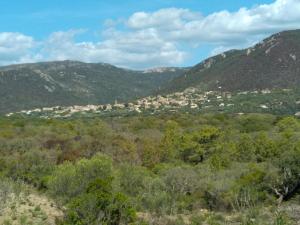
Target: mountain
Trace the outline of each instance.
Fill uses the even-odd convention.
[[[39,107],[79,105],[94,104],[101,104],[110,103],[116,101],[126,101],[149,95],[156,89],[166,82],[184,73],[188,69],[174,68],[159,68],[151,70],[141,71],[136,71],[120,68],[107,64],[99,63],[93,64],[74,61],[60,61],[56,62],[49,62],[29,64],[16,65],[0,67],[0,113],[4,113],[9,112]]]
[[[197,88],[198,97],[183,97],[192,107],[196,102],[200,108],[216,108],[224,111],[221,106],[227,102],[215,101],[211,99],[208,104],[199,103],[198,99],[205,99],[205,92],[215,91],[215,98],[229,91],[233,97],[228,104],[238,106],[234,111],[244,111],[248,112],[257,111],[257,107],[261,110],[260,105],[267,106],[272,113],[275,107],[278,112],[284,112],[295,113],[299,111],[300,96],[298,91],[290,92],[288,96],[285,92],[272,92],[267,98],[263,91],[261,96],[257,96],[258,91],[269,90],[299,89],[300,81],[300,30],[280,32],[247,49],[228,51],[210,58],[191,68],[171,68],[167,67],[150,69],[142,71],[135,71],[116,67],[108,64],[98,63],[87,63],[72,61],[51,62],[16,65],[0,67],[0,113],[5,113],[44,107],[82,105],[92,104],[96,105],[117,102],[128,102],[155,94],[170,94],[168,102],[172,102],[173,93],[183,92],[187,89],[193,87]],[[250,92],[254,95],[241,98],[240,92]],[[272,95],[276,95],[276,105],[273,104],[275,97]],[[287,98],[291,99],[286,105]],[[250,97],[255,99],[249,101]],[[294,102],[298,102],[296,107]]]
[[[170,93],[178,91],[183,91],[185,88],[198,86],[205,90],[241,91],[260,90],[265,89],[288,88],[299,87],[300,83],[300,30],[295,30],[291,31],[287,31],[275,34],[252,47],[242,50],[234,50],[228,51],[210,58],[193,67],[191,70],[169,82],[160,90],[164,93]]]

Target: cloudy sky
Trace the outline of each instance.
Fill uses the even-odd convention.
[[[108,1],[90,0],[53,0],[49,1],[33,0],[0,0],[0,65],[41,61],[64,60],[68,59],[89,62],[105,62],[124,67],[137,69],[164,66],[188,66],[193,65],[210,56],[232,48],[238,49],[250,46],[271,34],[284,30],[300,28],[300,0],[159,0],[112,0]]]

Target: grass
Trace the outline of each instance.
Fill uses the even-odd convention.
[[[41,196],[37,193],[32,193],[29,195],[21,193],[19,198],[12,198],[12,200],[6,204],[6,206],[0,215],[0,224],[3,225],[52,225],[56,224],[56,219],[53,215],[53,212],[57,212],[57,214],[62,214],[58,212],[57,206],[50,200],[48,200],[45,196]]]

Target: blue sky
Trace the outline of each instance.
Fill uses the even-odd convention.
[[[70,59],[91,62],[105,62],[129,68],[145,68],[163,66],[187,66],[195,64],[210,56],[232,48],[245,48],[257,42],[261,39],[273,33],[283,30],[300,28],[300,0],[294,0],[189,0],[113,0],[109,1],[93,0],[53,0],[49,1],[33,0],[0,0],[0,65],[41,61]]]
[[[103,28],[103,23],[108,19],[127,18],[134,13],[140,11],[155,11],[164,8],[176,7],[177,8],[185,8],[200,12],[206,15],[218,11],[224,10],[235,11],[242,7],[252,7],[258,4],[267,3],[271,3],[271,0],[208,0],[150,0],[113,0],[109,1],[93,0],[53,0],[49,1],[33,0],[0,0],[0,20],[5,22],[0,22],[0,31],[22,32],[40,38],[45,37],[51,32],[62,30],[67,30],[77,28],[87,28],[95,31]]]

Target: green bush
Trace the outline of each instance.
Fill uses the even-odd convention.
[[[54,168],[56,161],[54,157],[54,160],[52,155],[51,157],[51,152],[42,151],[42,150],[35,149],[33,150],[29,150],[24,153],[18,157],[14,155],[8,158],[7,166],[6,170],[8,176],[13,178],[16,180],[20,179],[26,182],[39,188],[43,188],[45,185],[45,177],[51,174]]]
[[[72,225],[76,224],[85,225],[99,225],[97,224],[108,225],[132,224],[136,219],[135,211],[129,204],[125,196],[119,193],[113,193],[110,179],[104,180],[100,179],[96,179],[88,185],[86,191],[72,200],[68,206],[64,223],[62,224],[67,225]]]
[[[75,197],[83,193],[86,189],[89,184],[94,180],[98,178],[103,179],[107,179],[112,176],[112,162],[107,156],[101,155],[97,155],[90,159],[82,159],[75,163],[67,162],[61,165],[59,165],[52,175],[48,179],[48,184],[49,192],[54,196],[66,201],[71,198]]]

